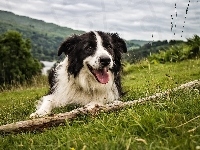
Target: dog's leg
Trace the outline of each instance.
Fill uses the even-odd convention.
[[[38,105],[37,108],[36,112],[32,113],[30,116],[30,118],[35,118],[44,116],[50,114],[51,111],[53,107],[53,96],[51,95],[46,95],[48,96],[43,96],[41,102],[42,103]]]

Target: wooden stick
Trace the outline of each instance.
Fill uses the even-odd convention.
[[[155,93],[154,95],[143,98],[141,98],[137,100],[128,101],[126,102],[116,101],[110,104],[106,104],[105,106],[96,106],[94,109],[90,110],[85,109],[87,108],[81,107],[73,110],[69,112],[57,114],[53,116],[50,116],[41,118],[33,119],[22,121],[17,122],[0,126],[0,134],[11,133],[17,133],[29,131],[41,131],[46,128],[48,128],[54,126],[54,127],[59,125],[64,124],[68,121],[72,120],[76,118],[80,115],[85,115],[89,114],[96,115],[101,112],[106,112],[118,110],[128,106],[132,106],[137,104],[144,103],[148,101],[154,101],[158,99],[159,98],[165,97],[171,93],[172,92],[183,89],[188,88],[193,88],[200,85],[200,80],[196,80],[180,85],[180,86],[173,89],[164,91],[165,92]]]

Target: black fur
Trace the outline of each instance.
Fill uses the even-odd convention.
[[[121,61],[122,53],[126,53],[127,51],[127,49],[125,41],[122,39],[116,34],[111,34],[113,43],[114,43],[114,48],[113,46],[115,56],[114,57],[114,68],[113,66],[114,73],[114,77],[115,77],[114,81],[117,86],[120,96],[123,94],[122,91],[121,80],[121,76],[122,66]]]
[[[95,40],[95,34],[92,32],[88,32],[90,33],[83,34],[79,36],[75,35],[69,38],[64,42],[61,45],[58,52],[58,56],[60,56],[63,51],[66,54],[64,55],[68,55],[69,66],[68,69],[68,73],[74,75],[75,78],[83,67],[83,60],[87,57],[94,54],[97,46],[97,44]]]
[[[48,94],[46,95],[52,94],[55,90],[56,76],[55,64],[52,69],[50,71],[48,76],[48,80],[50,88]]]

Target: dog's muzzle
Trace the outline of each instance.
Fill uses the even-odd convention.
[[[100,66],[103,68],[104,67],[108,66],[109,65],[111,61],[110,57],[106,56],[101,56],[99,59]]]
[[[109,66],[111,62],[111,58],[109,56],[103,55],[101,57],[100,55],[98,62],[99,60],[99,68],[95,69],[97,68],[94,68],[90,65],[89,64],[87,65],[90,71],[94,76],[97,81],[102,84],[104,84],[108,83],[109,79],[109,75],[108,70],[109,72]]]

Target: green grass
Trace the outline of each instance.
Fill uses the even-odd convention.
[[[163,150],[169,149],[190,150],[190,149],[195,150],[199,148],[200,144],[200,88],[198,87],[197,89],[193,89],[175,92],[171,94],[166,98],[159,99],[155,102],[150,102],[140,105],[125,108],[119,111],[110,113],[102,113],[96,117],[88,116],[82,116],[71,122],[66,122],[66,125],[47,129],[43,132],[27,133],[4,135],[0,135],[0,149],[7,150],[27,149],[64,150],[68,149],[75,150],[83,149],[122,150],[136,150],[140,149]],[[122,98],[125,101],[149,95],[153,93],[177,86],[183,83],[200,78],[200,60],[189,60],[179,63],[175,63],[151,65],[144,61],[139,64],[133,65],[126,65],[124,71],[123,82],[123,86],[127,94]],[[23,88],[4,91],[0,93],[0,125],[17,121],[27,119],[29,115],[34,109],[34,104],[37,99],[47,92],[47,86],[41,86],[37,87]],[[53,111],[56,113],[65,111],[69,108],[64,108]]]
[[[144,61],[137,63],[139,64],[133,65],[127,64],[124,68],[123,84],[124,88],[128,93],[127,95],[131,95],[131,97],[133,97],[137,98],[142,97],[164,90],[175,87],[183,83],[191,81],[191,80],[200,79],[200,60],[189,60],[178,63],[154,64],[150,64],[148,61]]]

